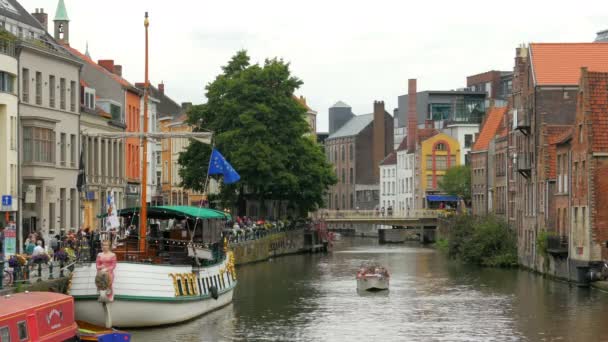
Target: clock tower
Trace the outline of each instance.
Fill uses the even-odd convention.
[[[64,2],[64,0],[59,0],[57,7],[56,14],[54,20],[54,37],[58,42],[70,45],[69,44],[69,20]]]

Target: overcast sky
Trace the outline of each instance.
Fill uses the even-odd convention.
[[[389,113],[397,104],[397,96],[407,92],[407,78],[418,78],[418,90],[444,90],[466,86],[466,76],[493,69],[512,70],[515,47],[522,43],[535,42],[585,42],[594,40],[596,31],[608,29],[608,16],[602,1],[534,1],[530,0],[476,1],[374,1],[310,0],[306,1],[268,0],[226,0],[222,1],[180,0],[167,1],[157,0],[65,0],[70,22],[70,44],[84,53],[86,41],[93,59],[114,59],[116,64],[123,64],[123,75],[132,82],[143,81],[144,11],[150,12],[150,77],[152,83],[165,82],[166,93],[178,102],[204,103],[204,86],[214,79],[228,59],[239,49],[247,49],[255,62],[261,62],[268,57],[280,57],[291,63],[293,74],[305,81],[298,93],[306,97],[311,107],[318,111],[318,131],[327,131],[327,108],[339,100],[349,103],[357,115],[371,112],[373,100],[384,100]],[[58,0],[20,0],[29,12],[42,6],[49,15],[51,26]]]

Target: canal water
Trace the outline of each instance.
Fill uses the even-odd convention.
[[[608,341],[608,293],[574,287],[567,284],[546,279],[526,271],[516,270],[481,269],[447,261],[441,253],[415,245],[378,245],[374,238],[345,238],[336,243],[333,253],[322,255],[299,255],[277,258],[271,261],[237,268],[239,285],[236,291],[233,304],[195,320],[171,327],[132,331],[134,341],[405,341]],[[375,259],[391,271],[390,291],[363,295],[356,293],[355,274],[360,263]]]

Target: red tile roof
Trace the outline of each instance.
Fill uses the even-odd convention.
[[[530,52],[534,76],[537,85],[578,85],[579,81],[581,67],[587,67],[593,71],[608,71],[608,43],[596,43],[530,43]]]
[[[418,142],[419,143],[423,142],[423,141],[432,137],[440,133],[437,129],[433,128],[421,128],[423,129],[418,129],[416,137]]]
[[[490,142],[497,134],[500,126],[507,111],[507,106],[503,107],[494,107],[490,108],[486,118],[484,122],[479,135],[472,149],[474,151],[480,151],[487,150]]]
[[[397,160],[397,156],[396,152],[391,152],[388,156],[384,158],[380,164],[381,165],[395,165]]]
[[[109,71],[98,64],[90,58],[79,51],[73,48],[66,44],[63,44],[63,47],[67,49],[71,53],[80,59],[84,61],[109,76],[124,87],[131,88],[135,89],[135,87],[129,82],[123,78]]]
[[[572,127],[563,125],[549,125],[545,128],[548,143],[545,156],[546,160],[546,179],[556,179],[557,157],[557,153],[556,144],[564,140],[567,135],[572,133]]]
[[[592,152],[608,152],[608,73],[598,72],[588,72],[588,85],[587,89],[588,93],[588,99],[589,103],[584,104],[592,122],[591,127],[592,136],[591,149]]]

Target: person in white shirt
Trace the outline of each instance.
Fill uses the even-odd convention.
[[[33,251],[32,255],[34,256],[38,255],[45,254],[45,251],[43,247],[42,246],[42,241],[38,240],[37,243],[37,244]]]

